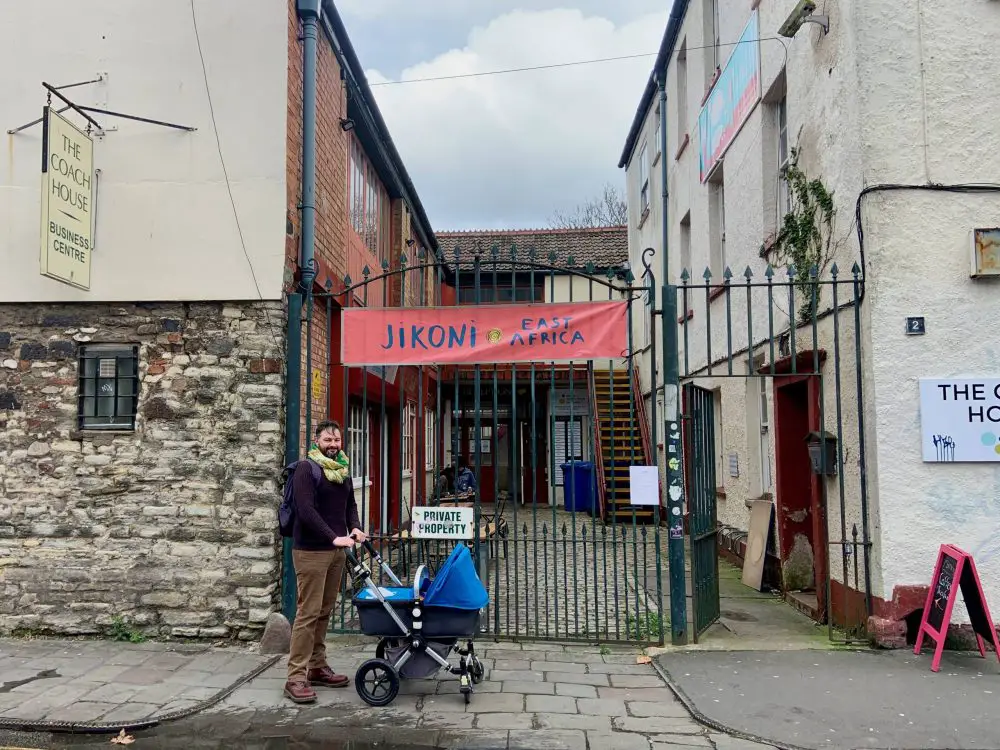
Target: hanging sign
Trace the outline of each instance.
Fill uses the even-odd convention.
[[[627,353],[627,301],[608,301],[602,302],[411,308],[349,308],[342,310],[342,363],[349,366],[542,362],[621,358]]]
[[[41,243],[40,266],[41,274],[88,291],[91,281],[91,252],[93,243],[92,216],[94,191],[93,142],[89,135],[80,130],[47,105],[43,111],[43,148],[41,209]]]
[[[412,507],[410,532],[412,537],[418,539],[439,539],[468,540],[473,538],[474,520],[474,508]]]
[[[931,666],[932,671],[938,672],[948,627],[959,589],[966,606],[981,655],[986,656],[984,643],[987,639],[1000,657],[1000,646],[973,558],[970,554],[952,545],[941,545],[937,562],[923,612],[914,650],[915,655],[920,655],[925,635],[936,644]]]
[[[920,378],[920,407],[923,462],[1000,462],[1000,379],[940,379]]]

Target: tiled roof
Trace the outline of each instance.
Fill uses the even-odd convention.
[[[576,268],[584,268],[591,261],[597,269],[621,268],[628,260],[627,226],[578,229],[493,230],[481,231],[436,231],[438,246],[448,267],[455,268],[457,247],[460,270],[472,270],[474,257],[480,255],[484,272],[493,270],[493,248],[499,248],[499,260],[510,261],[512,247],[516,247],[519,261],[529,261],[529,251],[534,251],[536,263],[567,266],[571,257]],[[497,265],[497,270],[510,270],[510,262]],[[550,259],[553,252],[556,259],[554,264]]]

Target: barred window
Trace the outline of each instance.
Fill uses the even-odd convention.
[[[80,375],[78,412],[79,428],[89,430],[135,430],[138,395],[138,345],[121,345],[101,344],[81,346],[79,357],[79,371]]]

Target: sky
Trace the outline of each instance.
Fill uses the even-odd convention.
[[[337,4],[395,144],[435,230],[545,228],[555,211],[567,211],[599,194],[608,181],[624,191],[625,173],[616,166],[667,22],[670,0],[377,0],[337,0]],[[650,53],[641,58],[544,70],[431,82],[393,83],[397,81]]]

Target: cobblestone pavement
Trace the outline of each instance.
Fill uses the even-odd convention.
[[[491,604],[483,614],[482,633],[499,633],[506,637],[530,638],[582,638],[605,641],[657,641],[658,605],[656,594],[657,551],[655,526],[626,523],[595,525],[589,515],[539,507],[536,515],[528,508],[519,508],[516,514],[509,506],[504,515],[509,535],[497,544],[481,543],[482,577],[489,590]],[[398,550],[383,549],[381,553],[405,583],[424,559],[416,550],[416,543],[412,543],[405,570]],[[350,631],[357,628],[356,612],[345,601],[340,608],[338,625]],[[666,533],[660,533],[664,587],[666,583]]]
[[[203,722],[232,720],[259,727],[266,719],[272,724],[269,737],[293,737],[297,727],[311,726],[314,738],[322,730],[327,740],[348,734],[358,742],[375,736],[388,747],[482,748],[510,750],[645,750],[672,747],[742,750],[761,746],[709,731],[692,719],[651,665],[638,663],[639,651],[540,643],[484,643],[479,650],[488,674],[467,707],[453,676],[403,682],[400,694],[388,708],[376,709],[365,705],[353,688],[321,691],[317,704],[298,708],[281,698],[286,672],[282,660],[198,718]],[[335,640],[330,646],[330,660],[335,669],[353,676],[360,663],[373,656],[374,646],[338,645]]]
[[[273,660],[243,648],[213,648],[209,645],[149,643],[135,644],[105,641],[37,640],[0,639],[0,726],[12,727],[54,721],[81,724],[99,723],[111,726],[155,720],[166,715],[198,709]]]

